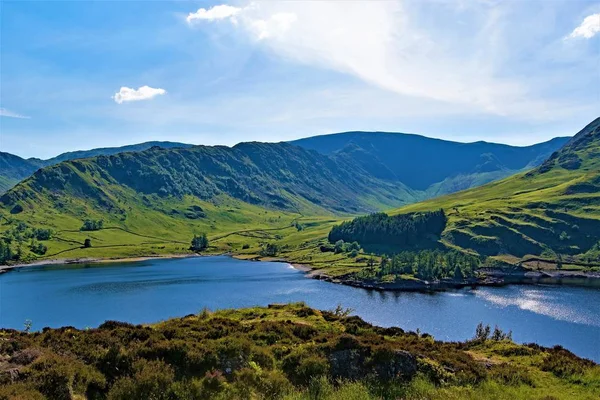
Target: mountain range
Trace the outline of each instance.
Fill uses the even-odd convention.
[[[543,143],[525,147],[518,147],[485,142],[463,143],[433,139],[418,135],[381,132],[347,132],[335,134],[311,137],[290,142],[289,143],[341,160],[345,158],[349,162],[357,165],[375,178],[404,186],[407,190],[405,197],[398,205],[462,190],[489,182],[539,165],[554,151],[561,147],[569,138],[559,137]],[[193,145],[174,142],[147,142],[139,144],[119,147],[100,148],[89,150],[68,152],[46,160],[34,158],[25,159],[8,153],[0,152],[0,195],[20,181],[30,176],[39,168],[55,165],[63,161],[129,152],[139,152],[154,147],[159,147],[164,149],[193,147]]]
[[[331,264],[329,253],[315,253],[333,225],[351,217],[376,211],[394,209],[391,215],[443,209],[449,218],[439,242],[444,246],[487,256],[508,255],[519,257],[551,251],[574,255],[590,251],[598,241],[599,158],[598,118],[573,138],[558,138],[535,146],[517,147],[480,142],[464,144],[403,134],[354,132],[316,137],[290,143],[241,143],[235,146],[206,146],[141,144],[147,149],[139,151],[108,150],[114,153],[64,161],[38,169],[0,197],[0,234],[17,240],[19,250],[35,258],[23,245],[23,233],[49,229],[55,233],[44,258],[62,254],[79,257],[93,254],[104,257],[169,253],[187,250],[192,235],[207,232],[213,246],[220,250],[257,254],[266,242],[277,242],[288,252],[296,252],[299,261],[315,264],[319,260]],[[422,199],[497,179],[516,171],[516,175],[467,190],[426,201]],[[96,225],[94,221],[103,221],[104,228],[87,233],[88,227]],[[83,237],[93,240],[94,248],[85,247]]]

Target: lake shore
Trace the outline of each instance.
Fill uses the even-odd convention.
[[[460,281],[452,279],[444,279],[437,281],[427,281],[416,279],[403,279],[392,282],[380,282],[372,280],[359,280],[350,276],[332,277],[321,271],[310,269],[307,273],[310,278],[366,289],[379,291],[432,292],[466,288],[489,287],[497,287],[509,285],[558,285],[595,288],[600,290],[600,273],[596,272],[570,271],[505,271],[497,269],[482,271],[480,277]]]
[[[524,269],[507,270],[497,269],[487,269],[481,270],[481,276],[467,280],[459,281],[452,279],[445,279],[437,281],[427,281],[416,279],[404,279],[391,282],[380,282],[373,280],[358,280],[351,276],[344,276],[334,277],[327,274],[325,270],[305,264],[295,263],[283,258],[262,258],[258,256],[250,258],[230,253],[206,254],[194,254],[186,253],[149,256],[110,258],[87,258],[40,260],[27,263],[0,266],[0,274],[20,268],[64,264],[85,264],[137,262],[160,259],[171,259],[225,255],[240,259],[258,261],[287,262],[294,268],[305,273],[307,278],[315,279],[364,289],[380,291],[415,292],[433,292],[467,288],[487,287],[513,285],[559,285],[600,288],[600,272],[587,271],[549,270],[535,271]]]
[[[174,254],[150,256],[123,257],[115,258],[90,257],[80,258],[68,258],[33,261],[29,263],[22,263],[10,265],[0,265],[0,274],[13,270],[26,267],[31,267],[66,264],[82,264],[115,263],[136,262],[159,259],[174,259],[194,257],[200,257],[204,255],[196,254],[184,253],[186,254]]]

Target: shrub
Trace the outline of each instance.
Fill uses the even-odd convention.
[[[528,370],[523,367],[506,363],[496,365],[492,366],[489,375],[493,379],[504,385],[517,386],[523,384],[533,386],[533,380]]]
[[[329,369],[329,364],[325,358],[318,354],[312,354],[307,351],[301,351],[299,352],[295,352],[284,358],[282,366],[284,371],[292,383],[299,385],[306,385],[310,382],[312,378],[326,375]]]
[[[589,368],[595,364],[588,360],[581,359],[576,356],[575,355],[559,346],[556,346],[550,350],[549,354],[543,361],[541,365],[541,370],[551,372],[555,375],[562,378],[581,374],[588,368]]]
[[[148,361],[143,359],[136,362],[134,366],[135,373],[133,377],[124,377],[115,382],[108,394],[107,399],[112,400],[150,399],[155,400],[170,400],[172,396],[172,385],[174,381],[174,373],[172,367],[160,361]]]
[[[86,219],[83,223],[82,227],[79,229],[82,231],[94,231],[99,230],[103,228],[103,221],[101,220],[96,220]]]

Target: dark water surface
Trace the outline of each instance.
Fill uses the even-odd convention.
[[[497,324],[504,330],[512,330],[516,342],[534,342],[547,346],[559,344],[580,355],[600,362],[600,290],[557,286],[514,286],[455,291],[435,294],[376,292],[309,279],[287,264],[245,261],[219,256],[167,260],[163,259],[132,263],[30,267],[0,275],[0,326],[22,329],[25,320],[33,321],[33,329],[71,325],[79,328],[94,327],[109,319],[138,323],[147,323],[198,312],[205,307],[217,309],[302,301],[317,309],[332,309],[339,304],[351,308],[366,321],[383,326],[398,326],[407,330],[419,329],[441,340],[463,340],[472,337],[478,322]]]

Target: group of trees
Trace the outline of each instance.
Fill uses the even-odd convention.
[[[98,220],[86,219],[80,229],[82,231],[94,231],[99,230],[103,228],[103,222],[102,220]]]
[[[434,212],[415,213],[390,216],[384,213],[378,213],[356,218],[333,227],[328,238],[331,243],[335,243],[340,240],[347,242],[352,242],[356,241],[362,245],[392,246],[396,248],[404,248],[417,246],[430,241],[431,237],[439,238],[446,225],[447,218],[443,210],[433,211]]]
[[[424,250],[417,252],[412,252],[408,251],[402,252],[390,258],[386,256],[382,257],[380,265],[372,267],[370,271],[365,271],[366,275],[370,273],[376,278],[381,278],[388,275],[403,275],[401,274],[413,275],[424,280],[437,280],[445,278],[452,278],[460,281],[474,276],[482,261],[479,257],[467,254],[453,250],[444,252],[440,250]]]
[[[279,252],[280,251],[279,246],[275,243],[265,243],[260,251],[260,255],[266,257],[272,257],[276,256]]]
[[[512,341],[512,331],[506,332],[503,331],[496,325],[492,334],[491,330],[490,325],[484,325],[481,321],[477,326],[475,335],[472,341],[476,341],[483,342],[488,340],[499,341],[503,341],[505,340]]]
[[[0,240],[0,264],[5,264],[11,261],[18,261],[22,259],[24,247],[28,247],[32,253],[39,255],[45,254],[47,250],[47,246],[40,241],[46,241],[51,239],[54,233],[51,229],[34,227],[20,220],[9,229],[4,231]]]
[[[190,249],[197,252],[202,251],[208,248],[209,244],[209,242],[206,234],[204,233],[203,233],[199,235],[194,235],[194,236],[191,242],[191,246]]]

